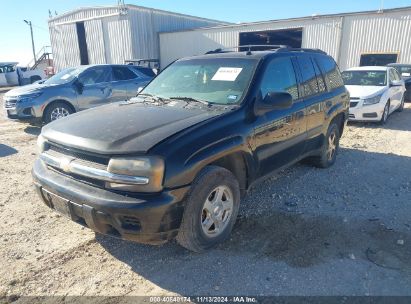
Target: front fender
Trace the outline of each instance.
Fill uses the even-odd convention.
[[[251,148],[248,144],[246,139],[241,136],[237,135],[217,141],[202,147],[193,153],[177,166],[173,163],[173,167],[169,169],[165,183],[165,188],[172,188],[191,184],[200,171],[205,167],[225,157],[235,155],[233,154],[241,155],[243,158],[247,172],[254,175],[253,164],[253,160]]]

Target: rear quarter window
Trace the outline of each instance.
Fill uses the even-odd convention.
[[[325,79],[328,90],[333,90],[340,87],[344,86],[344,83],[341,74],[337,65],[334,60],[331,57],[327,56],[317,56],[315,59],[319,66],[324,76],[325,74]]]

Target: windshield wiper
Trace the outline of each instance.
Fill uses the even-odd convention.
[[[160,102],[164,103],[165,101],[165,99],[161,97],[153,95],[154,94],[144,93],[140,93],[142,94],[138,94],[136,97],[142,96],[143,97],[147,97],[145,98],[144,98],[144,102],[148,99],[150,99],[155,102]]]
[[[174,97],[169,97],[169,99],[174,100],[180,100],[190,102],[197,102],[210,106],[211,104],[210,102],[203,100],[190,97],[178,96]]]

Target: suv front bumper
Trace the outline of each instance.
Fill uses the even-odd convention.
[[[112,192],[86,184],[48,169],[44,163],[38,159],[34,165],[32,173],[37,191],[45,204],[49,207],[67,216],[72,220],[97,232],[127,240],[151,244],[160,244],[175,237],[178,233],[183,213],[183,199],[189,187],[185,187],[173,190],[165,191],[158,194],[139,194],[134,196]]]

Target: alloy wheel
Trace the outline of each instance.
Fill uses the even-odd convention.
[[[50,120],[53,121],[64,117],[69,115],[70,114],[68,110],[66,108],[62,107],[58,107],[54,109],[53,110],[50,114],[51,118]]]
[[[337,149],[337,136],[335,132],[333,132],[329,135],[328,140],[327,157],[328,161],[330,161],[333,159]]]
[[[203,206],[201,217],[201,226],[204,233],[209,237],[216,237],[220,235],[225,229],[229,223],[232,215],[233,209],[233,195],[231,190],[226,186],[220,186],[211,191],[211,192],[208,196]]]
[[[384,123],[388,118],[389,108],[389,103],[387,103],[384,109],[383,118]]]

